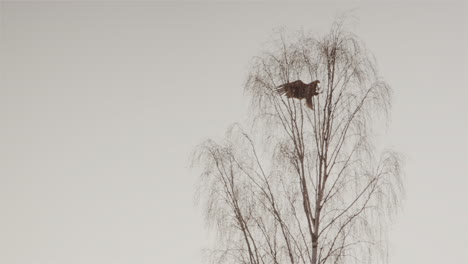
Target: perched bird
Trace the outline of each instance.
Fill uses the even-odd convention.
[[[295,98],[300,100],[306,98],[306,104],[310,109],[314,109],[312,102],[312,97],[317,95],[321,92],[319,87],[320,81],[316,80],[308,84],[303,83],[300,79],[292,82],[283,84],[277,87],[276,90],[280,95],[286,95],[287,98]]]

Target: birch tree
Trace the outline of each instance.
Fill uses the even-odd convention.
[[[251,100],[252,129],[245,130],[241,124],[235,124],[229,129],[225,139],[220,141],[207,140],[195,150],[194,161],[201,169],[198,191],[198,199],[203,208],[208,226],[216,231],[217,241],[209,251],[209,259],[213,263],[281,264],[370,263],[386,262],[386,239],[387,227],[398,208],[404,192],[401,179],[401,162],[398,154],[392,151],[377,151],[372,140],[377,123],[389,118],[391,103],[391,87],[379,77],[374,59],[355,35],[345,30],[341,23],[336,23],[326,35],[317,38],[310,34],[298,34],[291,38],[281,33],[268,49],[253,59],[252,67],[244,88]],[[303,101],[278,95],[275,89],[281,85],[296,80],[310,81],[321,80],[323,93],[313,98],[314,110],[306,108]]]

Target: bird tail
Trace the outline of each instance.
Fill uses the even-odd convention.
[[[314,110],[314,107],[312,101],[312,97],[308,97],[307,99],[306,97],[306,103],[307,107],[308,107],[313,110]]]

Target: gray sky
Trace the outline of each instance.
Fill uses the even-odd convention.
[[[206,245],[207,237],[198,208],[194,207],[193,198],[196,176],[188,167],[190,153],[197,144],[209,137],[220,138],[231,122],[245,120],[246,100],[242,91],[250,59],[259,53],[274,29],[282,26],[291,30],[305,29],[320,33],[328,29],[335,16],[346,10],[354,9],[354,32],[360,36],[377,59],[381,75],[394,87],[395,97],[391,126],[381,138],[383,143],[400,151],[406,156],[406,179],[407,197],[404,208],[391,230],[390,263],[401,264],[426,263],[467,263],[468,235],[468,117],[467,2],[364,2],[292,4],[202,3],[101,2],[47,3],[18,3],[1,1],[0,8],[0,263],[71,263],[201,263],[200,250]]]

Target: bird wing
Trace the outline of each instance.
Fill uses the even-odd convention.
[[[288,83],[283,84],[277,87],[276,91],[281,95],[287,94],[285,95],[288,97],[292,97],[300,99],[305,98],[306,86],[301,80],[296,80],[296,81]]]

